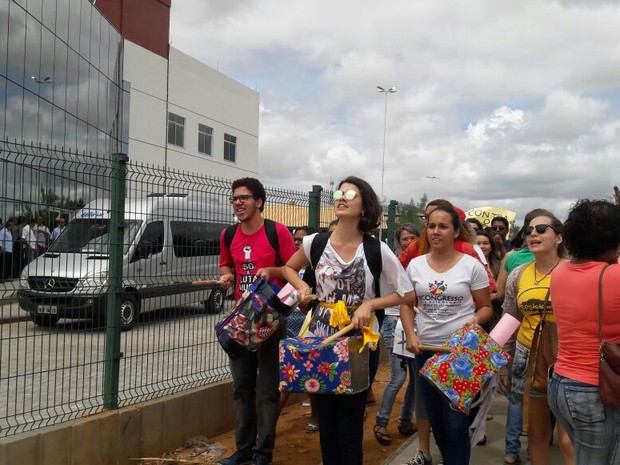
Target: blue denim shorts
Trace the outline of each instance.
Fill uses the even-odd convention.
[[[516,342],[515,353],[512,364],[511,371],[512,390],[518,394],[523,395],[525,391],[527,365],[528,363],[530,353],[530,349],[517,341]],[[546,393],[538,392],[530,389],[530,397],[546,397]]]

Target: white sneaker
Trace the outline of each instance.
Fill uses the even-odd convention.
[[[432,458],[429,456],[420,451],[416,452],[418,453],[405,465],[432,465]]]

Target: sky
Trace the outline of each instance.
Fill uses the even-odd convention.
[[[365,178],[385,200],[417,201],[426,193],[429,198],[446,198],[464,210],[487,205],[517,211],[517,224],[531,208],[549,208],[563,221],[570,205],[580,198],[611,198],[613,186],[620,183],[620,2],[599,0],[464,1],[460,0],[329,0],[173,0],[171,12],[171,45],[260,93],[259,176],[265,185],[309,191],[314,183],[328,188],[350,174]],[[397,92],[386,95],[378,92],[377,87],[397,87]]]

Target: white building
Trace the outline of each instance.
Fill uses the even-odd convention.
[[[122,79],[130,84],[129,124],[128,133],[128,153],[130,160],[201,174],[232,179],[258,175],[259,96],[257,92],[170,46],[169,39],[171,0],[143,0],[139,1],[99,0],[94,5],[119,31],[124,39]]]
[[[130,160],[219,177],[233,179],[245,176],[257,176],[258,170],[259,94],[253,90],[174,48],[170,46],[168,60],[126,39],[124,49],[124,79],[131,84],[129,112],[129,146],[128,153]]]

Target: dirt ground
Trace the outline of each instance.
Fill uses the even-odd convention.
[[[277,438],[272,465],[319,465],[321,461],[319,441],[319,433],[306,433],[305,429],[310,409],[301,405],[302,397],[296,397],[284,408],[277,425]],[[389,364],[381,362],[373,387],[377,403],[367,408],[369,418],[365,421],[364,442],[364,463],[368,465],[382,464],[392,453],[404,443],[408,438],[399,434],[397,430],[397,419],[402,403],[405,386],[398,395],[392,413],[391,421],[388,429],[393,439],[391,446],[384,446],[378,443],[372,432],[376,414],[382,394],[389,379]],[[159,460],[141,461],[145,465],[180,464],[215,464],[219,458],[228,456],[235,450],[234,431],[212,438],[192,438],[175,450],[165,454]]]

